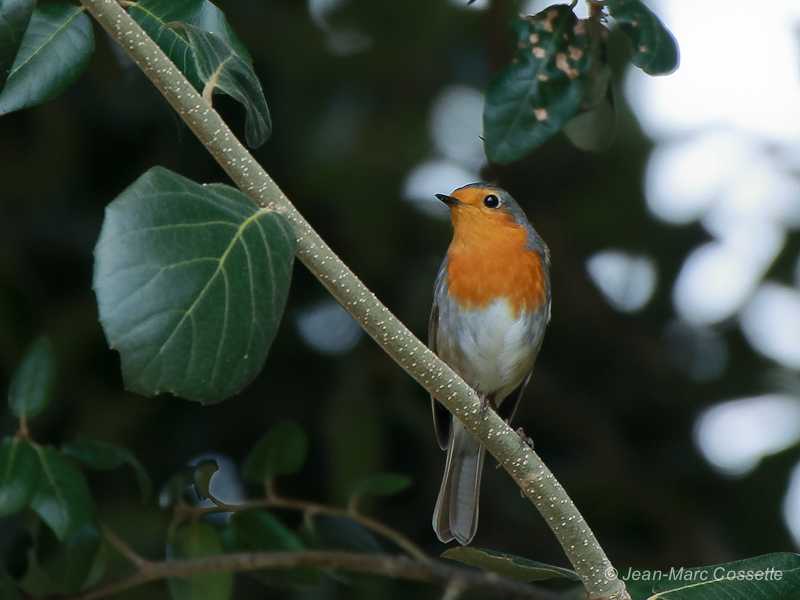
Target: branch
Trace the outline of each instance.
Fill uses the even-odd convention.
[[[298,239],[297,256],[342,305],[394,360],[431,393],[465,425],[511,475],[526,495],[538,508],[557,537],[572,565],[586,587],[590,600],[629,598],[623,582],[617,579],[611,564],[591,531],[565,491],[540,459],[494,411],[486,411],[481,415],[478,398],[469,386],[405,327],[375,296],[332,251],[294,207],[275,183],[238,140],[213,108],[206,103],[179,70],[138,24],[113,0],[81,0],[95,18],[134,60],[242,191],[260,206],[272,208],[286,217],[292,224]]]
[[[147,562],[134,569],[111,577],[79,594],[61,597],[65,600],[96,600],[146,583],[173,577],[187,577],[195,575],[219,572],[242,572],[263,569],[283,569],[301,567],[314,567],[382,575],[394,578],[431,583],[448,589],[465,590],[479,594],[531,600],[562,600],[561,596],[499,575],[452,566],[440,561],[419,562],[403,556],[391,556],[335,551],[298,551],[290,552],[225,554],[198,558]]]
[[[401,533],[376,520],[359,513],[313,502],[278,497],[273,494],[264,499],[251,500],[235,505],[220,503],[210,507],[186,506],[183,510],[199,515],[211,513],[226,512],[234,512],[251,508],[271,508],[302,511],[308,515],[321,514],[347,518],[360,524],[387,539],[409,554],[409,556],[419,561],[427,561],[430,557],[418,546]]]

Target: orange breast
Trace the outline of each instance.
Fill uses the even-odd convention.
[[[527,249],[527,231],[511,220],[488,223],[478,218],[459,218],[454,215],[454,237],[448,252],[448,272],[446,280],[451,297],[464,309],[485,309],[499,298],[506,298],[515,311],[534,311],[540,307],[546,296],[546,287],[544,266],[538,253]]]

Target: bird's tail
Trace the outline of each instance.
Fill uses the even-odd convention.
[[[433,517],[433,527],[439,539],[446,544],[454,538],[463,545],[468,544],[473,538],[477,528],[479,508],[479,491],[485,453],[485,449],[460,421],[453,417],[447,452],[447,458],[445,471]]]

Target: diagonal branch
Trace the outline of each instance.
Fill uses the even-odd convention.
[[[275,183],[238,140],[217,113],[202,98],[183,75],[139,25],[123,10],[116,0],[81,0],[88,10],[133,59],[225,170],[239,188],[259,205],[272,208],[285,216],[292,224],[298,239],[297,256],[345,308],[394,360],[431,393],[465,425],[511,475],[529,499],[536,505],[559,540],[575,570],[586,587],[590,600],[629,598],[623,582],[616,578],[614,569],[591,531],[565,491],[541,460],[493,410],[481,414],[477,397],[472,389],[437,357],[396,318],[331,250],[287,199]]]
[[[79,594],[63,597],[63,600],[96,600],[150,582],[175,577],[183,577],[216,572],[242,572],[263,569],[283,569],[301,567],[314,567],[382,575],[394,578],[431,583],[449,589],[522,600],[563,600],[560,595],[492,573],[488,573],[452,566],[442,561],[419,562],[406,557],[366,554],[338,551],[296,551],[290,552],[228,554],[197,558],[147,562],[134,569],[115,575]]]

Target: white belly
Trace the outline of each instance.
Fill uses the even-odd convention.
[[[546,316],[542,310],[527,316],[524,312],[517,316],[505,300],[497,300],[485,310],[465,311],[448,299],[439,306],[440,311],[437,342],[439,355],[472,386],[488,395],[495,392],[497,404],[524,380],[532,368],[540,346],[546,323]]]

